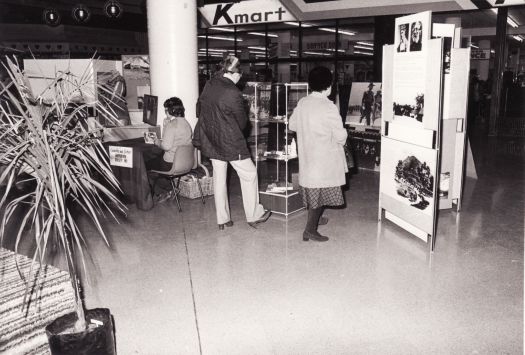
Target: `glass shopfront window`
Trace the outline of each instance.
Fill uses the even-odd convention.
[[[199,31],[199,56],[201,64],[205,63],[210,72],[214,72],[216,64],[228,53],[235,54],[241,59],[244,81],[268,81],[289,82],[306,81],[308,73],[314,66],[321,65],[328,67],[335,73],[342,69],[343,74],[337,74],[338,82],[345,83],[358,77],[363,80],[368,80],[373,66],[372,60],[367,60],[373,48],[373,17],[363,19],[335,20],[301,22],[287,22],[227,27],[213,27]]]

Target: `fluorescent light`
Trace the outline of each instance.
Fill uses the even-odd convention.
[[[265,34],[266,33],[256,32],[248,32],[248,34],[259,36],[263,36],[264,38]],[[275,37],[275,38],[279,36],[275,34],[268,33],[268,37]]]
[[[235,41],[235,39],[230,37],[216,36],[208,36],[208,38],[213,39],[229,41]],[[206,36],[204,35],[200,35],[197,37],[202,38],[206,38]],[[238,42],[242,42],[243,40],[239,38],[237,40]]]
[[[325,49],[328,51],[333,51],[331,52],[335,51],[335,49],[329,48]],[[345,50],[341,49],[338,49],[337,51],[339,52],[343,52],[344,54]]]
[[[208,48],[208,51],[213,52],[227,52],[230,50],[222,49],[218,49]],[[206,51],[206,49],[204,48],[200,49],[198,50],[200,51]]]
[[[358,41],[355,43],[362,45],[369,46],[373,47],[373,43]]]
[[[317,55],[326,56],[332,56],[332,54],[327,53],[315,52],[307,51],[302,52],[305,54]]]
[[[354,45],[354,48],[357,48],[367,50],[373,50],[373,48],[371,47],[356,45]]]
[[[246,48],[251,49],[263,51],[266,51],[266,48],[265,47],[249,46]]]
[[[516,28],[520,26],[511,18],[511,17],[507,16],[507,22],[511,27]]]
[[[478,49],[480,48],[478,46],[471,43],[470,46],[470,47]]]
[[[512,37],[516,40],[520,42],[523,42],[523,38],[521,36],[517,35],[513,35]]]
[[[284,23],[289,25],[296,26],[297,26],[298,28],[299,24],[298,22],[284,22]],[[302,23],[301,26],[304,27],[312,27],[312,25],[306,23]]]
[[[515,28],[519,27],[519,24],[516,22],[511,17],[507,16],[507,22],[511,27]],[[496,8],[492,8],[490,9],[493,13],[498,14],[498,10]]]
[[[356,34],[356,32],[340,30],[338,31],[340,32],[338,33],[347,35],[352,36]],[[319,27],[321,28],[317,28],[322,31],[331,32],[335,33],[336,31],[335,29],[331,28]],[[299,23],[295,22],[283,22],[286,24],[294,26],[299,26]],[[303,23],[300,25],[303,27],[313,27],[313,24]]]
[[[218,31],[229,32],[235,32],[235,30],[230,28],[224,27],[210,27],[209,29]]]
[[[362,54],[371,56],[374,54],[369,52],[354,51],[354,54]]]
[[[322,27],[318,29],[322,31],[336,33],[336,29],[330,28],[326,28]],[[347,31],[343,31],[339,30],[338,34],[343,34],[347,35],[352,36],[356,34],[355,32]]]

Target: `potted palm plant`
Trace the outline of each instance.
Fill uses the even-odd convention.
[[[24,238],[32,239],[35,244],[32,256],[34,266],[24,280],[36,280],[51,249],[58,249],[65,258],[76,300],[76,311],[57,319],[46,328],[52,354],[115,354],[112,320],[108,309],[85,310],[80,289],[80,276],[85,269],[86,237],[79,226],[79,218],[88,217],[96,228],[100,236],[109,244],[99,218],[107,213],[116,218],[113,210],[124,212],[124,207],[117,197],[118,183],[112,172],[106,152],[101,142],[102,132],[101,127],[86,122],[88,108],[94,108],[108,117],[114,117],[114,109],[98,99],[95,90],[109,90],[105,88],[98,88],[92,72],[87,71],[79,77],[67,70],[57,72],[55,78],[48,78],[49,84],[41,94],[34,96],[26,77],[15,59],[6,58],[4,65],[10,78],[10,88],[1,83],[0,120],[0,184],[6,186],[0,201],[1,220],[0,231],[2,245],[7,225],[16,230],[15,253]],[[25,186],[22,192],[12,193],[21,182]],[[27,282],[26,294],[32,291],[32,286]]]

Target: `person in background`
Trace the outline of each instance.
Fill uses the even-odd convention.
[[[164,102],[166,117],[163,124],[162,139],[155,138],[154,144],[157,148],[150,151],[148,156],[144,157],[147,170],[151,170],[168,171],[172,168],[175,152],[179,146],[192,144],[192,130],[190,125],[185,118],[185,109],[181,100],[177,97],[171,97]],[[171,197],[171,191],[156,197],[159,202]]]
[[[344,204],[344,200],[341,186],[345,184],[345,174],[348,170],[343,146],[346,144],[347,132],[342,123],[337,107],[328,99],[331,89],[332,75],[329,69],[325,67],[316,67],[309,72],[308,82],[312,93],[306,97],[301,99],[293,112],[289,122],[289,128],[297,133],[299,164],[299,178],[300,192],[304,203],[308,209],[308,217],[305,229],[303,233],[303,241],[313,240],[321,242],[328,241],[328,237],[322,235],[317,231],[318,225],[327,223],[329,219],[321,217],[326,206],[339,206]]]
[[[257,170],[251,158],[246,139],[243,132],[248,123],[248,118],[243,101],[242,94],[236,85],[242,76],[239,59],[230,55],[223,60],[220,72],[207,82],[197,104],[197,115],[199,119],[195,128],[193,143],[206,156],[211,160],[213,169],[214,197],[217,221],[220,230],[233,226],[233,221],[231,220],[227,188],[227,168],[229,164],[235,169],[240,180],[243,203],[246,219],[249,225],[255,228],[258,223],[266,222],[272,212],[265,210],[259,202],[258,181]]]
[[[370,119],[374,103],[374,93],[372,90],[374,86],[374,85],[371,81],[368,86],[368,90],[363,93],[362,102],[362,113],[359,122],[360,124],[364,117],[366,120],[366,125],[369,126],[370,124]]]
[[[375,124],[376,119],[381,119],[382,101],[382,90],[380,89],[378,90],[377,90],[374,97],[374,101],[372,119],[372,125]]]

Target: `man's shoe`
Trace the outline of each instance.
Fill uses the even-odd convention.
[[[267,221],[271,214],[271,212],[270,210],[266,210],[262,216],[257,220],[252,222],[248,222],[248,225],[254,228],[257,228],[257,224],[263,223]]]
[[[321,216],[319,220],[318,225],[326,225],[328,223],[329,219],[329,218],[322,216]]]
[[[329,240],[329,238],[325,236],[323,236],[316,232],[315,234],[307,231],[304,231],[303,234],[303,241],[307,241],[311,240],[320,242],[324,242]]]
[[[219,230],[224,230],[224,226],[230,227],[234,225],[233,220],[232,222],[231,220],[227,222],[222,224],[218,224]]]

